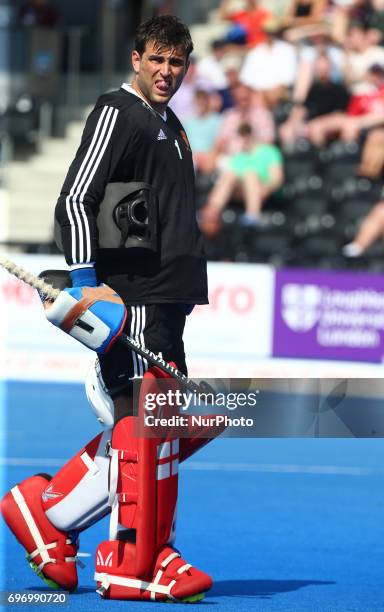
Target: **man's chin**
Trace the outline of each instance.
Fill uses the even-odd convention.
[[[152,97],[152,103],[155,105],[167,105],[170,100],[171,99],[173,94],[161,95],[157,94]]]

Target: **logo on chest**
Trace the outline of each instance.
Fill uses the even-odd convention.
[[[167,136],[166,135],[162,129],[160,129],[158,134],[157,136],[157,140],[159,141],[163,140],[167,140]]]

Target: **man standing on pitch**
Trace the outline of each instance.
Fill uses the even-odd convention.
[[[170,544],[175,525],[178,461],[187,458],[199,446],[187,440],[165,440],[154,449],[135,440],[133,421],[138,408],[133,402],[132,381],[142,378],[149,366],[144,359],[113,341],[123,326],[126,333],[186,373],[186,366],[182,336],[186,317],[195,304],[207,304],[206,262],[195,215],[193,162],[187,136],[176,116],[167,106],[186,74],[193,45],[187,27],[174,16],[160,16],[142,23],[137,30],[132,60],[134,75],[131,85],[124,83],[119,90],[101,96],[87,121],[80,146],[67,174],[56,208],[58,240],[62,245],[72,281],[71,304],[58,306],[60,323],[73,316],[73,302],[81,302],[89,289],[96,293],[97,313],[104,331],[109,324],[109,298],[100,284],[104,283],[123,300],[124,314],[99,351],[98,383],[105,385],[114,406],[114,427],[93,439],[48,482],[46,475],[33,476],[13,488],[3,499],[2,509],[5,520],[29,554],[30,563],[43,579],[69,591],[77,587],[76,558],[78,533],[111,511],[110,539],[100,544],[97,551],[96,578],[99,593],[106,598],[198,601],[211,586],[210,577],[186,563]]]

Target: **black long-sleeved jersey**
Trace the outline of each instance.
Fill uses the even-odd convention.
[[[127,90],[124,84],[121,89],[101,96],[86,123],[80,146],[70,167],[56,206],[56,218],[60,225],[65,258],[69,265],[96,262],[96,270],[99,282],[105,282],[115,289],[128,304],[173,303],[207,304],[206,261],[201,237],[196,223],[194,177],[192,156],[183,127],[173,112],[167,108],[166,121],[141,99]],[[155,254],[142,256],[132,255],[129,249],[104,250],[98,247],[98,234],[96,219],[107,185],[111,183],[132,181],[149,183],[158,195],[159,204],[158,227],[158,250]]]

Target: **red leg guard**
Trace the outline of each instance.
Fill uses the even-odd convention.
[[[113,431],[110,453],[112,457],[110,471],[110,502],[112,506],[111,525],[111,540],[116,539],[118,525],[136,531],[136,544],[123,541],[104,542],[98,547],[95,578],[102,596],[113,599],[199,600],[212,584],[211,578],[199,570],[193,568],[182,559],[177,551],[167,544],[173,531],[178,487],[179,440],[170,437],[156,438],[136,437],[144,418],[143,386],[138,408],[139,417],[126,417],[117,423]],[[145,393],[158,393],[157,378],[169,377],[154,367],[145,374]],[[195,444],[199,447],[209,441],[205,439]],[[190,446],[184,453],[191,455],[194,450]]]
[[[113,430],[111,454],[112,458],[110,470],[110,502],[112,507],[110,539],[116,538],[118,523],[129,529],[136,529],[136,559],[135,576],[145,575],[151,571],[156,554],[170,540],[176,508],[178,488],[178,470],[179,440],[148,438],[137,438],[137,419],[143,419],[140,413],[138,417],[126,417],[119,421]],[[145,374],[145,378],[153,381],[153,387],[157,388],[154,368]]]
[[[47,518],[43,509],[41,496],[47,485],[47,478],[41,475],[36,475],[25,480],[11,489],[3,498],[1,504],[1,511],[5,521],[20,543],[28,553],[27,557],[31,566],[42,579],[52,588],[61,588],[72,592],[77,586],[77,576],[76,561],[77,545],[69,538],[68,533],[56,529]]]
[[[208,575],[186,563],[175,549],[169,546],[163,547],[154,560],[152,569],[144,576],[138,578],[134,571],[136,554],[135,545],[126,542],[112,541],[100,543],[96,555],[96,570],[95,577],[98,587],[97,592],[106,599],[116,599],[195,602],[201,600],[212,585],[212,580]]]

